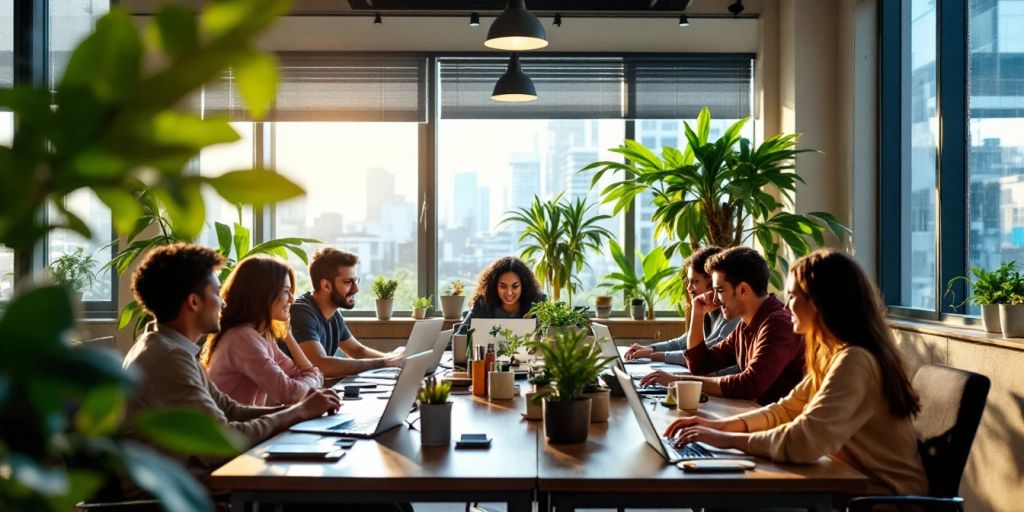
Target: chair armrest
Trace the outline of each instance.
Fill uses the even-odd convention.
[[[848,504],[848,512],[868,512],[880,505],[892,505],[900,507],[916,506],[927,512],[964,512],[964,501],[961,497],[947,498],[941,498],[922,496],[872,496],[870,497],[860,497],[850,500]]]

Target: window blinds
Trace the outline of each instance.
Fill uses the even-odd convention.
[[[739,118],[749,115],[751,110],[753,54],[708,54],[703,55],[595,57],[553,57],[520,55],[523,71],[534,81],[539,99],[530,103],[508,104],[493,101],[489,98],[494,84],[506,69],[508,57],[440,58],[441,94],[441,117],[445,119],[539,118],[556,119],[692,119],[703,106],[709,106],[715,118]]]
[[[351,54],[316,52],[278,52],[280,76],[275,104],[265,120],[272,121],[357,121],[426,122],[427,78],[427,58],[419,56]],[[249,120],[248,113],[234,83],[235,78],[229,70],[221,80],[210,86],[204,87],[196,105],[205,115],[226,115],[234,121]]]

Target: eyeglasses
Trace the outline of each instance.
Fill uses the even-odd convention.
[[[359,277],[353,277],[355,278],[350,278],[342,280],[342,284],[350,286],[354,284],[357,285],[361,282]]]

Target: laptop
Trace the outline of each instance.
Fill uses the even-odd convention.
[[[600,340],[601,345],[602,355],[606,357],[614,357],[618,368],[625,368],[621,353],[618,349],[610,332],[609,328],[605,325],[597,323],[591,323],[593,334],[596,340]],[[667,387],[660,386],[649,386],[636,391],[639,394],[663,395],[667,394]],[[639,377],[630,374],[631,378],[637,380],[647,373],[641,373]],[[609,382],[610,387],[614,385]]]
[[[690,443],[680,449],[675,448],[671,441],[660,436],[648,414],[647,410],[630,377],[618,367],[614,367],[613,371],[627,399],[647,443],[669,463],[675,463],[680,461],[689,460],[720,458],[738,458],[734,455],[720,452],[716,453],[709,450],[707,446],[701,443]]]
[[[416,320],[405,349],[405,354],[416,354],[433,349],[435,345],[443,324],[443,319],[439,318],[435,319]],[[362,372],[358,375],[361,377],[368,377],[388,379],[397,379],[400,372],[401,368],[391,367],[386,368],[379,368]]]
[[[355,409],[350,413],[343,408],[339,414],[326,416],[297,423],[288,429],[292,432],[318,434],[323,435],[371,438],[402,424],[410,412],[426,370],[433,358],[432,350],[407,356],[400,375],[382,413],[377,409]]]
[[[514,335],[529,335],[536,331],[536,319],[532,318],[527,319],[509,318],[472,318],[470,322],[471,328],[475,329],[474,334],[474,343],[498,343],[497,337],[491,336],[490,332],[494,326],[498,325],[505,329],[510,329]]]

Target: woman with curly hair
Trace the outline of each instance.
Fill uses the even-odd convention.
[[[832,456],[867,474],[870,493],[923,494],[929,491],[911,419],[920,411],[919,399],[906,372],[890,328],[886,324],[879,292],[852,257],[832,249],[821,249],[799,259],[791,266],[786,287],[794,331],[804,335],[807,376],[785,397],[775,403],[730,418],[712,419],[692,416],[676,420],[664,433],[681,445],[697,441],[724,448],[734,448],[779,462],[813,463],[823,456]]]
[[[310,390],[323,386],[323,376],[298,347],[288,325],[290,318],[290,306],[294,302],[295,280],[293,270],[284,262],[272,257],[252,256],[241,261],[230,275],[222,291],[225,307],[221,314],[221,331],[208,338],[199,360],[207,370],[210,378],[221,391],[241,403],[251,405],[284,404],[299,402]],[[277,345],[277,340],[283,340],[295,360],[290,359]]]
[[[523,318],[535,303],[546,300],[536,276],[525,263],[516,257],[506,256],[493,261],[479,276],[474,293],[470,300],[471,308],[469,315],[463,320],[462,334],[467,330],[472,318]]]

